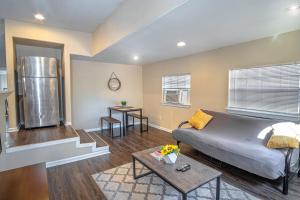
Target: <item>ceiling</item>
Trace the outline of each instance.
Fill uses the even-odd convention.
[[[147,64],[169,59],[193,54],[270,36],[275,36],[281,33],[300,29],[300,11],[291,13],[288,9],[292,4],[300,3],[300,0],[190,0],[170,12],[158,17],[153,23],[134,32],[104,50],[92,58],[73,55],[73,58],[89,60],[96,60],[104,62],[131,64]],[[44,23],[46,25],[92,33],[124,0],[25,0],[7,0],[0,0],[0,18],[12,19],[22,21],[38,23],[34,19],[33,14],[40,12],[45,15],[46,19]],[[185,41],[187,45],[179,49],[175,44],[179,41]],[[132,60],[135,55],[139,55],[139,61]],[[142,3],[142,1],[136,1]]]
[[[136,64],[145,64],[210,50],[270,36],[275,36],[280,33],[300,29],[300,11],[297,13],[292,13],[287,9],[293,4],[300,1],[295,0],[197,0],[191,0],[164,16],[149,26],[137,32],[130,35],[114,45],[108,48],[92,59],[106,62]],[[181,49],[176,46],[177,41],[185,41],[187,45]],[[141,58],[137,61],[133,60],[133,55],[137,55]],[[80,59],[89,59],[82,57]]]
[[[124,0],[25,0],[0,0],[0,18],[12,19],[15,20],[29,22],[36,22],[33,15],[37,13],[42,13],[46,19],[43,23],[46,25],[69,29],[74,30],[85,32],[92,32],[96,30],[97,26],[103,22],[105,18],[109,16],[113,11]]]

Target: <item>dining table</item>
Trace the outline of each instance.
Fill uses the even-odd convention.
[[[125,136],[127,131],[128,125],[128,115],[126,115],[130,112],[139,112],[140,118],[140,132],[143,133],[142,126],[142,117],[143,113],[142,112],[142,108],[130,106],[112,106],[114,107],[109,107],[109,115],[110,119],[112,116],[112,111],[118,112],[122,113],[122,122],[123,136]]]

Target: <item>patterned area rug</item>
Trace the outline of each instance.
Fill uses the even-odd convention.
[[[92,175],[93,178],[97,184],[108,200],[144,200],[142,199],[151,200],[181,200],[181,194],[171,186],[153,173],[147,176],[134,180],[133,175],[132,162],[124,165],[111,169]],[[221,193],[220,199],[225,200],[259,200],[252,195],[233,186],[221,180]],[[216,185],[216,181],[212,181],[193,191],[188,194],[188,199],[191,200],[201,199],[206,200],[210,200],[215,199]],[[141,174],[150,171],[145,167],[138,163],[136,163],[137,174]]]

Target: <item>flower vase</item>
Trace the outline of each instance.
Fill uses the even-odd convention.
[[[166,155],[163,157],[164,161],[168,164],[175,164],[175,163],[177,159],[177,154],[175,153],[171,153],[167,155]]]

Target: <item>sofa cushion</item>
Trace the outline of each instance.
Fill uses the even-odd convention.
[[[189,121],[188,121],[191,126],[199,130],[203,129],[209,122],[213,117],[214,116],[212,116],[208,114],[207,114],[200,109],[196,111]]]
[[[267,144],[267,147],[270,148],[298,148],[299,146],[299,141],[295,138],[297,137],[292,137],[280,135],[272,135]]]

